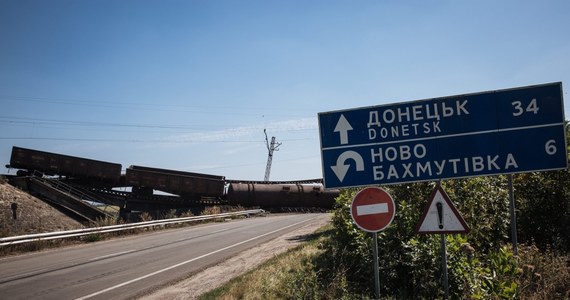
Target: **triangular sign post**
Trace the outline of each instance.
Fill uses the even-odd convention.
[[[423,234],[440,234],[442,257],[443,280],[445,293],[445,300],[449,299],[449,287],[447,269],[447,264],[446,245],[445,234],[450,233],[468,233],[470,229],[446,193],[438,182],[435,188],[431,194],[428,203],[416,228],[416,233]]]
[[[416,233],[423,234],[436,234],[459,233],[468,233],[470,230],[468,226],[440,184],[437,184],[428,201],[428,204],[422,215],[420,221],[416,227]]]

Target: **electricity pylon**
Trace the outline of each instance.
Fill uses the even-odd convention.
[[[264,181],[269,181],[271,166],[272,162],[273,152],[279,150],[278,148],[281,144],[282,143],[277,143],[274,136],[272,136],[271,142],[270,144],[267,136],[266,129],[264,129],[264,131],[266,139],[266,144],[268,151],[268,156],[265,174],[264,179]]]

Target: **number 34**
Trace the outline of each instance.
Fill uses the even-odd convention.
[[[524,113],[530,113],[537,114],[539,110],[539,107],[538,107],[536,98],[533,98],[530,102],[526,107],[526,109],[523,108],[523,103],[520,101],[515,101],[511,103],[514,109],[513,114],[513,116],[520,116]]]

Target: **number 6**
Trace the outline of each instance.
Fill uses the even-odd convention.
[[[545,149],[546,153],[550,155],[554,155],[557,151],[557,149],[555,145],[556,141],[554,140],[548,140],[545,145]]]

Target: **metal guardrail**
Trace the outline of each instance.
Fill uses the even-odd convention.
[[[266,211],[260,209],[210,215],[198,216],[150,221],[135,223],[97,227],[82,229],[35,234],[17,236],[0,238],[0,246],[12,245],[30,242],[66,238],[82,236],[99,233],[105,233],[149,227],[157,226],[206,220],[221,218],[244,215],[252,215],[264,213]]]

